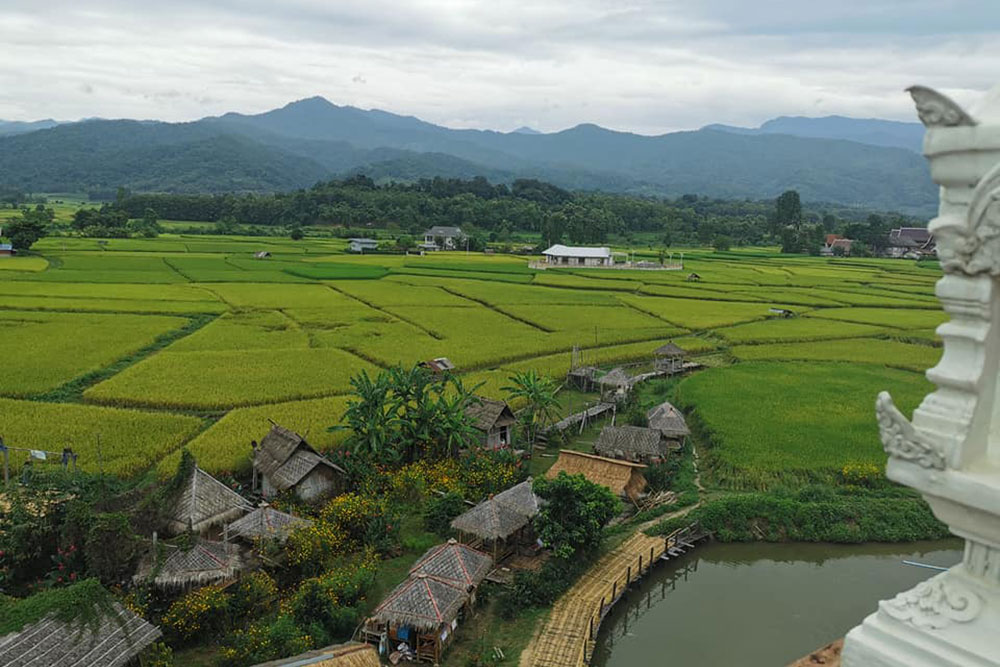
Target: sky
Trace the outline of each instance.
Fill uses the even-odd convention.
[[[1000,0],[551,0],[159,0],[0,0],[0,118],[10,120],[104,118],[133,118],[181,121],[229,112],[257,113],[318,94],[339,105],[384,109],[452,127],[510,130],[524,125],[551,132],[587,122],[650,135],[719,122],[753,127],[776,115],[842,115],[916,121],[913,105],[902,89],[914,83],[929,85],[968,105],[1000,81]]]

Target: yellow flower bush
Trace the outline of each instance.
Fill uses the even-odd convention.
[[[187,640],[199,635],[203,636],[207,633],[213,633],[218,631],[225,619],[229,597],[219,586],[212,585],[191,591],[173,603],[162,618],[162,625],[170,632],[182,640]]]

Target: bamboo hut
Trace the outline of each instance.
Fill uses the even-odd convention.
[[[138,655],[161,637],[161,631],[118,603],[113,602],[110,610],[102,615],[94,625],[58,620],[51,614],[14,632],[0,636],[0,665],[15,667],[118,667],[136,663]]]
[[[498,449],[510,447],[512,443],[512,427],[516,421],[516,417],[506,402],[480,397],[476,397],[465,410],[466,414],[472,422],[472,426],[481,433],[481,444],[490,449]]]
[[[595,453],[603,457],[648,464],[654,464],[661,463],[667,459],[669,449],[659,430],[650,428],[625,425],[621,426],[604,426],[594,446]]]
[[[461,586],[423,573],[408,578],[393,590],[376,608],[366,624],[365,635],[392,650],[404,645],[415,654],[418,660],[439,664],[444,651],[453,640],[460,612],[469,600],[469,593]]]
[[[200,540],[189,549],[177,548],[158,565],[159,554],[155,549],[143,559],[133,580],[138,582],[152,578],[152,583],[158,588],[166,590],[184,590],[231,581],[247,564],[239,548],[235,544],[204,540]]]
[[[342,489],[345,471],[319,454],[301,435],[275,424],[259,445],[254,447],[254,469],[262,475],[262,495],[267,498],[290,489],[300,500],[311,501],[333,494]]]
[[[410,577],[425,575],[464,587],[470,594],[470,603],[474,603],[474,591],[493,567],[493,560],[489,555],[450,538],[448,542],[431,548],[416,562],[409,572]]]
[[[590,481],[607,487],[615,494],[636,502],[648,483],[641,472],[647,466],[640,464],[618,460],[570,450],[560,450],[559,457],[546,474],[546,478],[555,478],[561,471],[570,474],[581,474]]]
[[[237,493],[195,465],[186,483],[167,510],[166,525],[166,533],[173,535],[179,534],[189,529],[197,533],[205,533],[214,527],[240,517],[252,508],[249,502]]]
[[[359,643],[349,643],[322,648],[286,658],[260,663],[253,667],[380,667],[380,660],[374,647],[369,644]]]
[[[610,402],[622,399],[628,392],[631,384],[631,379],[627,373],[621,368],[615,368],[607,373],[599,379],[598,383],[601,392],[602,400]]]
[[[647,419],[649,428],[659,431],[669,450],[680,450],[690,432],[683,415],[675,406],[667,401],[650,409],[647,413]]]
[[[268,506],[263,506],[254,510],[245,516],[227,525],[225,531],[227,539],[242,538],[248,541],[253,541],[259,539],[276,539],[282,542],[286,540],[290,532],[297,526],[312,524],[311,520],[298,517],[277,510]]]
[[[481,502],[452,521],[451,527],[458,532],[462,542],[491,554],[494,561],[498,563],[516,551],[519,545],[530,543],[532,538],[531,523],[538,512],[539,501],[532,490],[531,478]]]
[[[655,366],[657,370],[666,371],[671,373],[675,373],[683,371],[685,357],[687,356],[687,352],[671,341],[666,344],[654,349]]]

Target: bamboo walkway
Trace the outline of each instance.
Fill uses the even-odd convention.
[[[615,601],[660,558],[678,556],[706,535],[690,526],[665,537],[649,537],[639,531],[602,558],[580,578],[572,588],[555,603],[549,618],[532,644],[530,655],[522,656],[521,667],[581,667],[589,662],[600,623]]]

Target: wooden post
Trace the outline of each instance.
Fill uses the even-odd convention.
[[[594,633],[593,626],[593,616],[590,617],[589,626],[589,639],[592,640],[593,638]]]
[[[616,600],[617,594],[617,583],[616,579],[613,583],[612,601]]]
[[[642,574],[642,570],[643,558],[642,554],[640,554],[639,557],[638,571],[640,575]]]
[[[627,568],[626,583],[626,588],[631,582],[631,566],[628,566]]]

